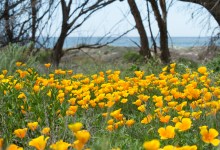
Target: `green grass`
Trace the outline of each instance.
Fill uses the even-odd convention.
[[[23,52],[25,48],[20,48],[12,45],[7,52],[4,50],[5,56],[4,61],[8,61],[11,67],[1,66],[0,83],[0,138],[4,139],[3,150],[9,145],[13,143],[27,150],[34,148],[29,145],[30,141],[42,135],[41,130],[45,127],[49,127],[51,132],[47,135],[49,139],[47,142],[46,149],[50,149],[50,145],[60,140],[73,144],[77,139],[67,125],[80,121],[83,125],[83,129],[89,131],[91,138],[84,146],[96,150],[109,150],[119,148],[123,150],[143,150],[143,142],[155,139],[159,140],[162,148],[167,145],[172,145],[178,147],[188,145],[197,145],[198,149],[219,149],[209,143],[205,143],[202,139],[199,127],[207,125],[208,129],[212,128],[220,132],[219,114],[220,80],[216,74],[208,70],[203,72],[197,70],[201,65],[182,60],[175,64],[165,66],[156,60],[151,60],[144,64],[125,60],[112,63],[95,63],[91,60],[79,62],[77,68],[72,69],[72,64],[61,64],[62,70],[55,70],[52,68],[46,68],[41,64],[35,61],[33,63],[31,58],[23,60]],[[192,126],[185,131],[181,132],[176,128],[174,138],[163,140],[157,130],[169,125],[174,126],[177,124],[171,120],[176,117],[190,118],[192,122]],[[13,132],[20,128],[28,128],[25,136],[22,140]],[[152,121],[147,124],[140,123],[148,114],[153,116]],[[38,122],[38,128],[33,131],[26,125],[31,122]],[[114,119],[114,127],[113,131],[107,130],[109,119]],[[79,107],[74,115],[68,115],[71,105]],[[139,106],[133,103],[140,99],[146,110],[140,111]],[[161,116],[169,115],[171,118],[167,123],[161,122]],[[22,61],[27,63],[26,65],[16,66],[15,61]],[[130,126],[126,125],[126,121],[132,119],[136,122]],[[201,111],[200,117],[196,119],[192,114]],[[169,101],[178,103],[174,106],[169,106]],[[149,96],[149,100],[144,100],[143,96]],[[73,75],[65,70],[73,70]],[[166,100],[167,96],[172,96],[171,100]],[[118,115],[115,111],[119,109],[122,109]],[[158,106],[162,99],[163,107]],[[126,103],[120,102],[124,99],[128,99]],[[40,65],[41,70],[32,66],[36,66]],[[103,113],[108,113],[107,117],[103,117]],[[74,104],[68,100],[75,100]],[[26,97],[21,97],[22,92]],[[8,73],[2,71],[8,69]],[[13,56],[13,59],[7,58]],[[93,107],[94,102],[97,105]],[[120,114],[124,116],[121,119]]]

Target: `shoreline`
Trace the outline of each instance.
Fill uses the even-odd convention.
[[[73,60],[80,61],[84,61],[84,59],[90,59],[90,58],[99,62],[112,62],[123,59],[124,55],[127,53],[138,53],[140,48],[136,47],[129,47],[111,46],[108,45],[97,49],[91,48],[83,48],[80,50],[75,49],[67,52],[62,59],[62,61],[68,62],[68,60],[75,61]],[[179,48],[171,47],[170,49],[171,59],[175,61],[179,59],[179,58],[183,58],[191,60],[197,62],[202,62],[206,60],[208,60],[214,57],[215,56],[217,51],[211,50],[215,48],[220,49],[220,47],[217,47],[211,48],[209,52],[207,52],[207,48],[209,47],[203,46],[198,46],[196,47],[177,47]],[[158,53],[156,57],[160,57]]]

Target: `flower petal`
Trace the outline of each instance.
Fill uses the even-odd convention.
[[[213,146],[218,146],[220,142],[220,140],[219,139],[215,139],[211,141],[211,144],[215,145]]]
[[[209,130],[210,135],[212,135],[215,139],[216,135],[217,137],[219,133],[218,132],[218,131],[212,128],[210,129]]]

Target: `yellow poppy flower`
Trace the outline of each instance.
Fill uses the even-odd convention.
[[[150,115],[147,115],[147,117],[143,118],[141,121],[142,124],[147,124],[151,122],[152,120],[152,115],[148,114]]]
[[[142,112],[145,112],[146,110],[146,109],[145,105],[142,105],[138,107],[138,110]]]
[[[26,96],[22,91],[18,96],[19,99],[26,98]]]
[[[23,84],[18,83],[14,86],[16,90],[19,90],[23,88],[22,85]]]
[[[85,144],[79,141],[80,140],[75,140],[77,141],[74,141],[73,146],[76,150],[82,150],[83,149]]]
[[[114,126],[113,125],[109,125],[105,128],[109,131],[113,131],[114,130]]]
[[[160,122],[167,123],[169,122],[171,116],[167,115],[165,116],[161,116],[160,118]]]
[[[26,125],[33,131],[35,131],[36,130],[38,126],[38,122],[31,122]]]
[[[41,133],[45,135],[48,135],[50,131],[50,128],[48,127],[46,127],[42,129]]]
[[[129,120],[127,120],[125,124],[129,127],[133,125],[135,122],[135,120],[131,119]]]
[[[177,148],[171,145],[167,145],[163,147],[163,150],[177,150]],[[179,149],[178,148],[178,150],[179,150]]]
[[[22,65],[22,62],[16,62],[16,66],[19,67]]]
[[[16,129],[14,132],[14,134],[18,137],[22,139],[26,136],[27,130],[27,128],[23,128],[25,129]]]
[[[72,145],[71,144],[64,142],[62,141],[64,140],[61,140],[57,142],[56,143],[51,145],[50,148],[54,150],[68,150],[68,147]]]
[[[9,72],[7,70],[2,70],[3,75],[5,75]]]
[[[107,121],[107,124],[110,125],[114,124],[114,120],[112,119],[111,119]]]
[[[87,143],[87,142],[90,138],[90,133],[86,130],[80,130],[82,131],[77,131],[75,134],[75,135],[77,139],[78,140],[82,143],[85,143],[83,144]]]
[[[175,127],[171,126],[168,126],[165,128],[162,127],[158,129],[158,133],[160,134],[161,139],[165,139],[174,138],[175,134]]]
[[[197,150],[197,146],[195,145],[191,146],[187,146],[179,147],[178,150]]]
[[[127,103],[128,99],[122,99],[121,102],[122,103],[124,104]]]
[[[3,138],[0,138],[0,150],[2,149],[3,145],[3,140],[4,142]]]
[[[139,98],[138,100],[137,100],[131,104],[135,104],[137,106],[141,106],[142,102]]]
[[[210,143],[215,146],[218,146],[220,142],[220,140],[216,138],[218,135],[219,134],[218,131],[212,128],[208,130],[206,126],[205,127],[201,127],[200,130],[201,130],[200,133],[202,136],[202,140],[206,143]]]
[[[144,142],[143,146],[145,150],[158,150],[160,147],[160,142],[158,140],[154,139],[154,140]]]
[[[83,124],[79,122],[77,122],[73,124],[69,124],[68,127],[71,131],[75,133],[76,132],[80,130],[81,130],[81,129],[83,126]]]
[[[170,64],[171,69],[172,68],[175,68],[176,67],[176,63],[174,63]]]
[[[43,65],[47,68],[48,68],[52,65],[49,63],[48,63]]]
[[[110,116],[114,117],[115,119],[120,120],[123,118],[123,114],[121,114],[121,108],[119,109],[114,111],[110,113]]]
[[[31,140],[29,143],[29,146],[35,147],[37,150],[44,150],[46,146],[47,140],[50,138],[48,137],[44,138],[44,136],[40,136],[36,138]]]
[[[200,66],[202,67],[199,67],[197,71],[202,74],[205,74],[207,70],[208,69],[204,66]]]
[[[190,118],[183,118],[181,122],[177,122],[175,126],[178,130],[179,128],[179,131],[185,131],[191,128],[191,126],[192,122]]]
[[[6,150],[23,150],[23,148],[18,146],[14,144],[12,144],[8,146]]]

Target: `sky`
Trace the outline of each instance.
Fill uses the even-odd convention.
[[[168,27],[169,35],[173,37],[198,37],[211,36],[214,29],[218,26],[216,22],[208,12],[204,8],[197,15],[197,10],[201,8],[200,6],[193,4],[184,3],[184,2],[175,1],[169,10],[168,17]],[[133,17],[131,14],[126,0],[123,2],[117,2],[97,12],[93,15],[84,23],[82,27],[70,34],[69,36],[102,36],[106,34],[110,36],[117,36],[122,34],[126,31],[132,28],[135,24]],[[142,0],[136,0],[138,6],[142,16],[142,19],[145,19],[147,14],[146,7],[146,2]],[[158,35],[158,30],[157,23],[154,19],[153,13],[151,16],[153,33],[154,35]],[[130,32],[125,36],[134,37],[139,37],[137,30],[134,30]],[[145,28],[147,31],[149,37],[149,29],[146,20],[145,23]],[[59,35],[57,31],[54,35]]]

